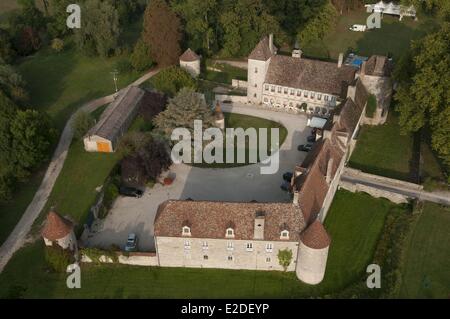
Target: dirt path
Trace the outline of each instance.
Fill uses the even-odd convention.
[[[57,178],[62,170],[73,137],[72,122],[78,112],[83,111],[89,113],[95,110],[101,106],[110,103],[114,100],[116,94],[113,94],[93,100],[85,104],[71,116],[67,122],[61,135],[57,146],[42,182],[34,197],[14,229],[0,248],[0,273],[4,268],[14,253],[22,247],[31,228],[34,222],[46,204],[47,200],[50,195]],[[159,72],[159,68],[148,72],[129,86],[138,86]]]

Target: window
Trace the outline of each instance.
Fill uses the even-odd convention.
[[[304,97],[308,97],[308,92],[306,91],[304,91]]]
[[[257,98],[257,94],[255,92],[254,97],[255,98]]]
[[[288,94],[288,89],[286,88],[284,88],[284,94]]]
[[[255,83],[254,87],[257,88],[257,84]]]
[[[270,257],[266,257],[266,263],[270,263],[271,262],[271,258]]]
[[[324,101],[328,101],[329,100],[329,96],[328,95],[324,95]]]
[[[282,92],[282,88],[280,87],[277,88],[278,93],[281,93]]]
[[[333,96],[331,97],[331,101],[335,102],[336,98],[337,97]]]
[[[271,88],[271,92],[275,92],[275,86],[272,85]]]
[[[190,227],[186,226],[185,225],[182,229],[182,235],[185,236],[190,236],[191,234]]]
[[[295,94],[295,90],[293,89],[290,90],[290,95],[294,95]]]
[[[184,249],[188,250],[188,249],[192,248],[191,247],[190,241],[185,241],[184,244]]]
[[[253,244],[251,243],[247,243],[246,246],[246,250],[249,251],[253,251]]]
[[[227,228],[226,233],[226,237],[233,238],[234,236],[234,229],[232,228]]]
[[[266,252],[272,252],[273,250],[273,244],[271,243],[267,243],[266,246]]]
[[[297,96],[301,96],[301,90],[297,90]]]
[[[322,94],[318,94],[317,97],[318,100],[321,100],[322,96]]]
[[[266,97],[264,97],[264,102],[268,103],[266,102],[268,102],[268,98]]]
[[[269,89],[269,85],[266,84],[265,86],[265,90],[268,91]]]
[[[227,244],[227,250],[233,250],[234,248],[234,246],[233,242],[229,241]]]
[[[233,261],[233,259],[234,259],[232,255],[229,255],[227,258],[228,261]]]
[[[258,73],[258,70],[256,66],[255,69],[255,73]]]
[[[202,249],[207,250],[208,248],[208,242],[204,241],[202,243]]]
[[[312,91],[310,97],[313,98],[315,97],[315,93],[313,92]]]
[[[289,239],[289,231],[285,230],[284,229],[281,233],[280,239]]]
[[[204,255],[203,258],[204,260],[208,260],[208,255]]]

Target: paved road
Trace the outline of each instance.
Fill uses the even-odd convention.
[[[52,190],[58,176],[62,169],[73,137],[72,122],[78,112],[83,111],[88,113],[93,111],[104,104],[110,103],[114,100],[115,94],[103,97],[91,101],[85,104],[76,112],[69,119],[66,124],[43,180],[32,201],[29,205],[21,218],[7,239],[0,248],[0,273],[12,256],[25,243],[26,237],[30,230],[35,220],[43,209]],[[160,71],[156,69],[145,74],[131,85],[139,85]]]
[[[429,201],[445,205],[450,205],[450,198],[449,194],[441,193],[436,193],[428,192],[415,188],[392,184],[393,183],[383,183],[382,181],[365,177],[350,175],[344,173],[341,177],[341,180],[355,184],[360,184],[372,187],[378,189],[402,195],[412,198],[416,198],[423,201]]]
[[[115,202],[107,217],[99,223],[96,229],[81,241],[88,246],[109,248],[113,244],[124,246],[128,233],[133,232],[139,236],[139,249],[145,251],[154,250],[153,235],[153,227],[155,215],[159,204],[168,199],[182,199],[248,202],[252,200],[263,202],[286,202],[291,200],[290,196],[280,189],[283,172],[292,171],[294,167],[304,159],[306,153],[297,151],[297,145],[304,143],[311,129],[306,126],[307,120],[305,116],[291,114],[236,104],[223,104],[223,111],[255,116],[279,122],[287,128],[288,134],[278,153],[280,160],[279,170],[273,174],[261,174],[260,168],[265,165],[261,163],[238,167],[222,169],[202,168],[182,164],[174,165],[170,168],[170,174],[175,177],[174,183],[169,186],[156,185],[152,188],[146,190],[144,196],[140,199],[125,197],[119,197]]]

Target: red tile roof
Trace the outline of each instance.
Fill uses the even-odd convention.
[[[301,235],[301,242],[305,245],[310,248],[317,249],[321,249],[325,248],[329,246],[331,242],[331,238],[330,237],[321,223],[317,219],[309,226],[306,229]]]
[[[271,52],[270,48],[269,37],[265,36],[256,46],[253,50],[248,57],[248,59],[257,60],[267,61],[270,57],[272,57],[276,51],[277,50],[275,46],[272,47],[275,52]]]
[[[189,48],[178,58],[182,61],[187,62],[191,62],[199,60],[200,58],[196,53]]]
[[[47,239],[53,241],[63,238],[69,234],[73,229],[73,223],[68,220],[62,217],[57,213],[53,211],[50,211],[47,216],[47,219],[44,228],[42,232],[42,236]]]

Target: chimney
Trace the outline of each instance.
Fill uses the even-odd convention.
[[[293,51],[292,52],[292,57],[299,58],[301,58],[302,52],[302,51],[299,47],[298,40],[296,40]]]
[[[265,216],[265,212],[261,211],[257,211],[255,215],[254,228],[254,239],[264,239],[264,230]]]
[[[343,57],[344,57],[343,53],[341,53],[339,54],[338,63],[338,68],[341,68],[343,61]]]
[[[365,75],[366,65],[366,61],[363,61],[362,65],[361,66],[360,73],[361,75]]]
[[[332,178],[331,173],[332,175],[333,159],[331,156],[330,159],[328,161],[327,166],[326,177],[326,181],[328,185],[331,183]]]
[[[298,165],[297,165],[294,170],[294,177],[297,177],[303,174],[307,171],[307,169]]]
[[[269,48],[271,53],[274,54],[274,49],[273,40],[273,36],[272,32],[269,36]]]
[[[299,192],[297,191],[296,190],[293,194],[293,204],[294,206],[298,206],[299,204]]]

